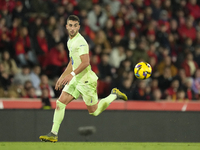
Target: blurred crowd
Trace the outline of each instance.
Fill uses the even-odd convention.
[[[200,1],[194,0],[20,0],[0,0],[0,97],[15,98],[42,98],[44,103],[48,103],[48,99],[58,97],[61,91],[55,91],[54,87],[55,83],[67,65],[69,60],[67,44],[68,34],[65,27],[67,17],[73,14],[79,17],[81,26],[80,33],[84,36],[88,43],[90,48],[90,58],[92,70],[99,76],[97,91],[99,98],[107,96],[113,87],[117,87],[123,92],[127,94],[129,100],[138,100],[155,101],[164,100],[179,101],[200,100]],[[151,65],[153,70],[150,78],[145,80],[140,80],[135,78],[133,70],[135,65],[141,61],[146,61]]]

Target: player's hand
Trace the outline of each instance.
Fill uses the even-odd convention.
[[[62,87],[62,80],[64,79],[61,78],[60,77],[56,83],[55,88],[56,90],[60,90]]]
[[[61,84],[65,85],[68,84],[69,84],[69,83],[73,77],[70,73],[69,75],[68,75],[62,80]]]

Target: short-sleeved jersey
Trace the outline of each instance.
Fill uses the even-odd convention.
[[[71,58],[73,69],[74,70],[81,64],[81,60],[80,56],[84,54],[89,54],[89,47],[86,41],[83,36],[79,33],[77,33],[77,35],[71,39],[68,40],[67,44],[69,52],[69,57]],[[98,78],[95,73],[91,70],[91,66],[90,65],[81,72],[75,76],[77,82],[87,82],[95,80],[99,79]]]

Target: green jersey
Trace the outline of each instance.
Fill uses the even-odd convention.
[[[69,57],[71,58],[73,69],[74,71],[81,63],[81,61],[80,56],[84,54],[89,54],[89,46],[83,36],[79,33],[77,33],[77,35],[71,39],[68,40],[67,44],[69,52]],[[75,76],[77,82],[89,82],[93,80],[97,80],[98,78],[95,73],[91,70],[91,66],[90,65],[81,72]]]

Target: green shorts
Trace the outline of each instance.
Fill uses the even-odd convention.
[[[66,84],[62,91],[66,92],[70,94],[76,99],[81,95],[84,101],[87,106],[91,106],[96,104],[98,103],[97,86],[97,81],[91,81],[93,82],[87,81],[83,82],[85,83],[80,82],[76,82],[76,78],[73,78],[70,82],[69,84]]]

